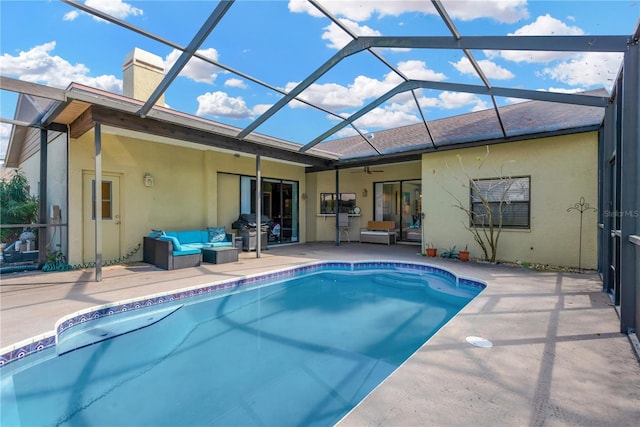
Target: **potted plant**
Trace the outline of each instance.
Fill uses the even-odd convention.
[[[459,255],[457,251],[456,253],[456,248],[455,246],[451,246],[447,251],[443,252],[441,256],[442,258],[453,259],[458,259],[459,257]]]
[[[466,244],[464,250],[459,251],[459,259],[462,261],[468,261],[469,259],[469,254],[468,247]]]
[[[437,255],[437,248],[433,247],[434,246],[430,243],[432,242],[428,242],[425,249],[426,253],[428,257],[436,257]]]

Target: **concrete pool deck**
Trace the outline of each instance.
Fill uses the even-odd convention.
[[[51,330],[58,319],[73,312],[98,305],[297,265],[320,260],[395,260],[423,262],[446,268],[457,274],[485,281],[488,287],[348,415],[341,421],[340,426],[570,426],[638,426],[640,422],[640,365],[629,339],[619,332],[619,319],[597,275],[531,271],[523,268],[426,258],[418,255],[418,246],[344,243],[337,247],[330,242],[271,247],[258,259],[253,252],[240,254],[238,262],[167,271],[144,264],[104,267],[102,283],[95,282],[93,269],[52,273],[32,272],[3,274],[0,283],[0,349]],[[492,348],[475,347],[465,342],[467,336],[480,336],[492,342]]]

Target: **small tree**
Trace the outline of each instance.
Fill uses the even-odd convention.
[[[28,182],[22,171],[18,169],[9,180],[5,179],[0,180],[0,223],[5,224],[28,224],[37,222],[39,209],[38,198],[30,194]],[[0,241],[9,243],[17,240],[23,231],[22,229],[8,228],[2,228],[0,231]]]
[[[470,202],[465,204],[451,192],[446,190],[456,202],[453,206],[465,212],[468,220],[464,227],[472,234],[474,239],[482,249],[485,259],[495,263],[497,254],[500,235],[502,230],[504,213],[510,203],[507,197],[513,183],[512,177],[504,173],[504,164],[500,170],[497,179],[493,180],[491,186],[483,186],[479,176],[473,176],[464,167],[461,156],[457,155],[460,166],[464,174],[464,179],[458,179],[461,183],[470,193]],[[481,169],[489,155],[489,146],[484,156],[476,158],[478,162],[476,172]],[[477,208],[473,209],[474,204],[481,204]]]

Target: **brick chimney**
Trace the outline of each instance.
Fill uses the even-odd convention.
[[[163,62],[161,57],[135,47],[126,57],[123,66],[123,95],[132,98],[143,101],[147,100],[165,76],[165,71]],[[165,106],[164,93],[158,100],[157,105]]]

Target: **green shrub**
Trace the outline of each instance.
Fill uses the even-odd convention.
[[[5,179],[0,180],[0,224],[29,224],[38,222],[39,210],[38,198],[30,194],[28,182],[22,171],[18,169],[9,180]],[[0,240],[9,244],[17,240],[22,232],[27,230],[23,227],[18,228],[4,228],[0,229]],[[30,230],[36,234],[38,230]]]

